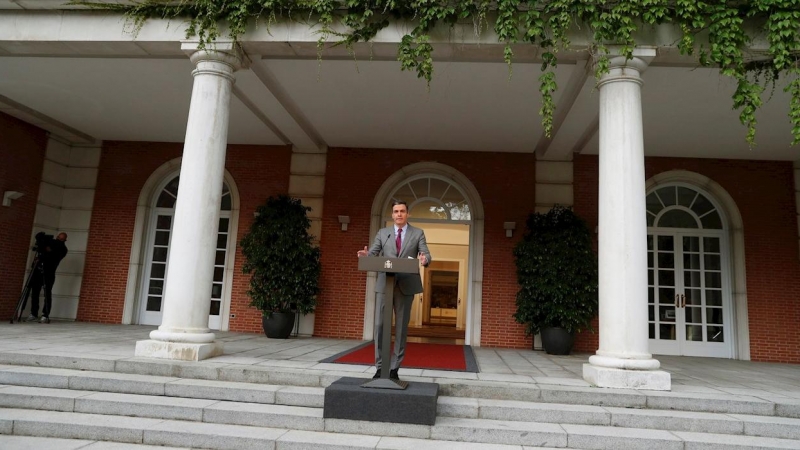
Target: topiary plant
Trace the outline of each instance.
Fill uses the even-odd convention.
[[[526,336],[539,333],[544,328],[559,327],[571,334],[586,328],[591,329],[590,322],[597,314],[598,298],[597,257],[592,248],[589,230],[585,222],[569,208],[558,205],[545,214],[533,213],[527,217],[525,234],[514,250],[519,288],[516,298],[517,312],[513,315],[517,322],[525,325]]]
[[[264,317],[269,317],[275,312],[294,312],[306,314],[314,311],[319,290],[319,280],[321,269],[319,248],[313,245],[311,235],[307,232],[310,222],[306,214],[311,208],[302,205],[300,200],[281,195],[276,197],[270,197],[264,205],[258,207],[255,220],[248,233],[240,242],[245,261],[243,268],[243,273],[252,273],[248,294],[252,300],[250,305],[259,309]]]

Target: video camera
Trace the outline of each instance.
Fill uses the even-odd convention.
[[[35,235],[35,244],[32,248],[33,251],[37,252],[38,256],[42,254],[47,246],[54,240],[54,235],[47,234],[43,232],[40,232]]]

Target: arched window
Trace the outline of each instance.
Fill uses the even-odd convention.
[[[391,196],[391,200],[399,200],[406,201],[409,206],[409,215],[415,219],[459,221],[471,221],[470,208],[465,196],[456,186],[445,180],[434,177],[425,176],[413,179],[397,188]],[[386,217],[390,218],[392,209],[390,201],[385,209]]]
[[[673,185],[660,188],[653,191],[646,197],[647,223],[648,227],[700,229],[723,229],[723,222],[717,209],[711,201],[703,194],[696,190],[689,187],[678,185]]]
[[[156,208],[174,208],[177,197],[179,182],[179,175],[170,181],[163,189],[158,197],[156,204]],[[223,184],[222,195],[220,209],[222,211],[231,211],[231,197],[230,190],[227,184]]]
[[[140,314],[139,324],[160,325],[164,291],[168,270],[167,266],[172,225],[179,184],[179,176],[174,176],[162,189],[156,199],[150,235],[146,265],[144,297]],[[210,290],[211,302],[209,327],[218,330],[221,324],[220,315],[223,300],[225,269],[228,250],[232,204],[231,192],[227,184],[223,184],[212,285]]]
[[[655,188],[646,196],[648,276],[648,318],[650,352],[657,354],[728,357],[732,354],[731,337],[730,289],[727,282],[729,278],[726,249],[727,231],[720,211],[711,199],[697,189],[685,184],[672,184]]]

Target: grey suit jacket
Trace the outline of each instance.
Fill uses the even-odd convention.
[[[426,255],[428,265],[432,260],[423,230],[408,224],[406,234],[403,238],[403,243],[399,256],[396,250],[396,239],[394,226],[383,228],[377,233],[373,243],[369,250],[369,256],[381,256],[395,258],[417,257],[420,252]],[[424,291],[419,273],[396,274],[396,284],[404,295],[412,295]],[[385,273],[379,272],[375,289],[379,293],[383,293],[385,289],[386,279]]]

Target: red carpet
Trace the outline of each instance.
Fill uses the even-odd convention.
[[[441,370],[478,372],[472,353],[471,347],[460,345],[434,344],[428,343],[415,343],[409,342],[406,346],[406,351],[402,366],[406,368],[434,369]],[[374,344],[370,341],[368,344],[357,347],[342,355],[338,355],[329,361],[336,363],[374,365]]]

